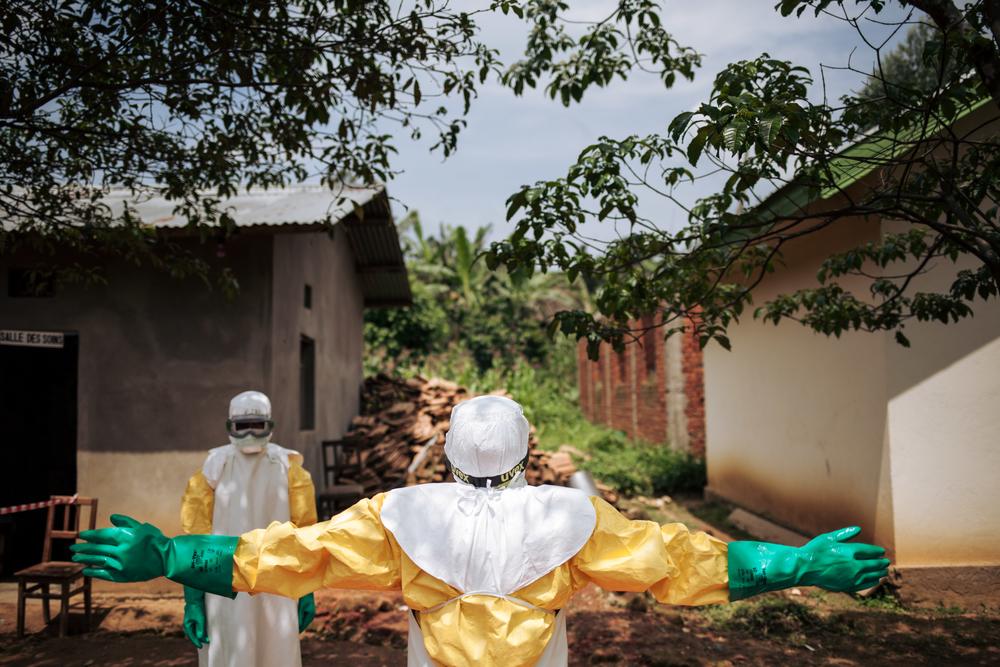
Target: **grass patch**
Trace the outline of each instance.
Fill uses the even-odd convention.
[[[878,611],[882,611],[894,613],[901,613],[906,611],[897,597],[884,587],[877,590],[875,595],[868,597],[857,597],[856,600],[859,605],[864,608]]]
[[[941,605],[933,609],[933,613],[943,616],[952,616],[967,614],[967,610],[959,606],[951,605],[949,606]]]
[[[823,621],[812,609],[800,603],[779,597],[765,597],[757,600],[710,608],[706,609],[705,616],[711,625],[720,630],[741,632],[756,637],[784,638],[799,641],[803,640],[807,631],[820,627]]]

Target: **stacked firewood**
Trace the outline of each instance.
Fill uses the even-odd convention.
[[[355,480],[363,486],[367,495],[399,486],[452,480],[445,467],[444,446],[452,406],[474,395],[455,383],[438,378],[414,378],[405,380],[384,375],[379,375],[365,380],[362,396],[362,415],[353,419],[352,428],[345,438],[361,452],[362,471],[359,479]],[[540,450],[533,425],[529,437],[529,463],[526,475],[529,484],[565,484],[576,469],[569,451],[549,452]]]

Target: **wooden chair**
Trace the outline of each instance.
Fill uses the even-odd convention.
[[[363,442],[352,438],[348,438],[340,440],[327,440],[322,442],[324,469],[324,484],[328,486],[343,483],[354,483],[360,475],[362,470],[361,453],[365,446]]]
[[[325,520],[354,504],[364,496],[364,487],[346,475],[358,476],[361,471],[361,444],[351,440],[327,440],[322,442],[323,462],[323,489],[317,494],[319,519]]]
[[[52,500],[64,502],[49,506],[42,558],[42,562],[14,573],[18,584],[17,634],[19,638],[24,636],[26,599],[42,599],[43,616],[47,625],[51,620],[49,600],[57,599],[61,601],[59,637],[67,635],[69,602],[72,597],[82,593],[84,597],[86,629],[90,631],[92,600],[90,578],[83,575],[84,565],[72,562],[51,560],[53,540],[68,540],[75,543],[80,531],[80,517],[83,505],[89,507],[89,529],[95,529],[98,502],[96,498],[52,496]],[[62,514],[61,529],[55,529],[56,514],[61,509]],[[59,586],[58,592],[50,592],[50,586]],[[79,580],[80,586],[72,588]]]

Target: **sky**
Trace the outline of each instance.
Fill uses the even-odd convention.
[[[820,64],[844,66],[854,48],[853,65],[867,70],[874,57],[851,26],[831,16],[814,17],[810,10],[800,18],[780,16],[773,8],[776,0],[667,0],[664,5],[664,24],[678,41],[703,53],[703,64],[692,83],[683,79],[667,90],[654,75],[641,74],[603,89],[588,90],[582,102],[567,108],[537,90],[528,90],[521,98],[492,81],[483,86],[467,118],[468,126],[460,136],[457,152],[447,159],[428,151],[428,145],[399,138],[396,143],[400,152],[394,166],[404,172],[387,185],[398,220],[411,209],[417,210],[426,230],[436,230],[440,223],[470,227],[491,226],[490,240],[499,240],[514,229],[505,219],[506,199],[523,185],[562,176],[582,149],[602,136],[623,138],[631,134],[664,132],[671,118],[709,98],[713,77],[729,63],[758,56],[763,52],[807,66],[819,81]],[[523,22],[497,14],[482,19],[484,39],[500,49],[504,63],[516,58],[527,34]],[[643,197],[641,211],[665,229],[678,229],[686,220],[685,212],[662,198]],[[571,0],[570,18],[584,20],[606,16],[615,3],[604,0]],[[861,84],[857,74],[826,70],[827,92],[834,98]],[[586,233],[608,240],[616,232],[609,223],[590,223]],[[687,202],[705,194],[704,186],[687,186],[680,195]],[[865,24],[871,40],[888,35],[886,27],[874,23]],[[817,84],[813,97],[823,95]],[[902,15],[898,11],[881,19]]]

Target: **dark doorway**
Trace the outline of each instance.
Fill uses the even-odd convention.
[[[4,463],[0,468],[0,507],[46,500],[52,494],[74,494],[76,489],[77,395],[77,369],[79,342],[77,334],[53,334],[44,339],[45,346],[35,346],[31,337],[0,336],[0,422],[3,426]],[[47,512],[43,509],[0,516],[0,576],[9,577],[16,570],[40,562]],[[60,559],[64,555],[53,553],[53,559]]]

